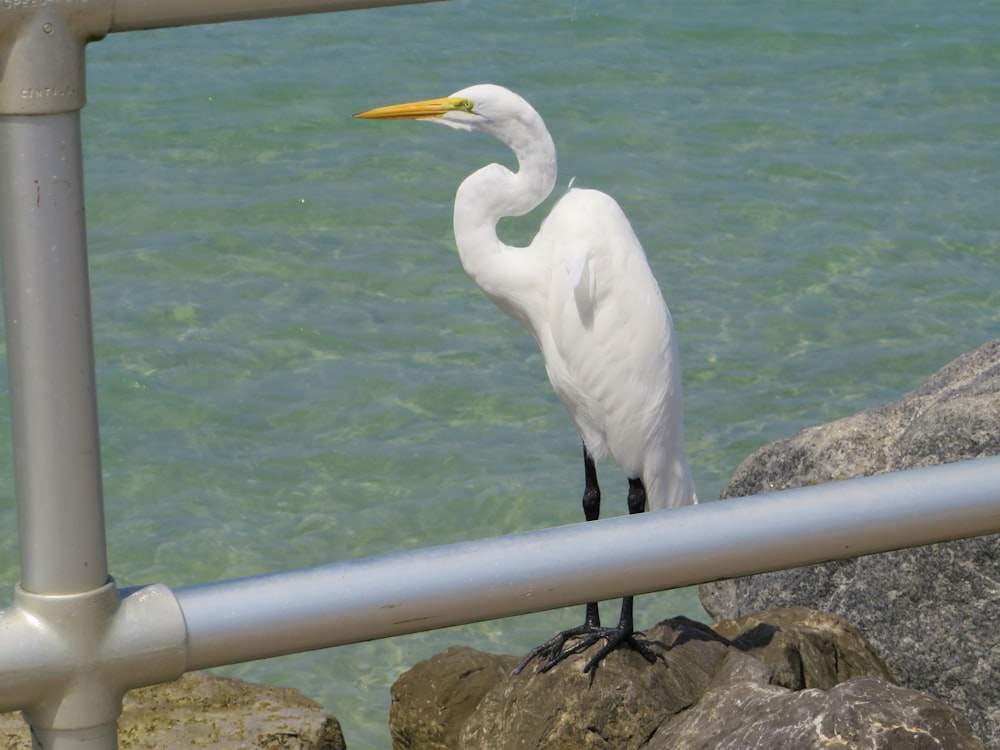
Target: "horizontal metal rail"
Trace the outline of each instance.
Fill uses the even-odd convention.
[[[1000,531],[1000,458],[988,458],[803,488],[752,497],[469,542],[282,573],[182,588],[174,592],[187,625],[187,669],[198,669],[620,597]]]
[[[266,18],[280,16],[285,16],[430,2],[435,0],[160,0],[115,0],[110,31],[116,32]]]

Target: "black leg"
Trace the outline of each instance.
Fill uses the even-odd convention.
[[[585,621],[582,626],[564,631],[532,650],[513,672],[516,676],[528,663],[538,656],[543,656],[548,659],[538,671],[546,672],[568,657],[586,650],[602,639],[605,643],[584,667],[584,672],[592,672],[607,655],[624,643],[638,652],[652,664],[656,661],[657,656],[646,641],[635,637],[633,619],[633,597],[625,597],[622,602],[621,614],[618,625],[613,628],[602,628],[600,624],[598,602],[587,603]],[[600,501],[600,491],[597,481],[595,463],[584,446],[585,485],[583,504],[586,521],[593,521],[599,517]],[[632,514],[644,512],[646,505],[646,491],[642,480],[629,478],[628,510]],[[567,642],[575,637],[580,639],[569,648],[565,648]]]
[[[547,671],[571,654],[576,652],[576,648],[564,652],[564,646],[569,639],[590,634],[600,629],[599,606],[597,602],[591,602],[586,605],[585,620],[583,625],[559,633],[551,639],[533,649],[512,673],[519,674],[528,663],[538,656],[543,655],[548,657],[548,661],[543,666],[540,671]],[[583,448],[585,481],[582,503],[586,522],[599,519],[601,493],[597,478],[595,462],[584,444]]]
[[[594,521],[599,518],[601,498],[601,493],[597,478],[596,467],[593,459],[584,444],[583,449],[585,477],[585,487],[582,502],[586,522]],[[600,626],[599,607],[597,601],[586,604],[586,613],[584,627],[592,629]]]
[[[627,502],[630,515],[645,512],[647,499],[645,487],[641,479],[633,479],[629,478],[629,492]],[[633,597],[625,597],[622,601],[622,606],[618,629],[626,632],[630,635],[633,631]]]
[[[618,627],[603,629],[604,646],[590,659],[585,667],[583,672],[591,672],[610,653],[622,644],[626,644],[651,663],[655,663],[657,656],[646,640],[635,637],[633,610],[633,597],[623,597]],[[647,497],[643,481],[638,478],[629,478],[628,510],[630,514],[645,512]]]
[[[647,495],[644,484],[640,478],[630,479],[629,480],[629,490],[627,502],[628,510],[631,515],[644,512],[646,508]]]
[[[601,492],[598,483],[595,464],[585,445],[583,449],[585,477],[585,486],[582,503],[586,521],[593,521],[598,519],[600,510]]]

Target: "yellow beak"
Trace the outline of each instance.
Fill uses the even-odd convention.
[[[472,102],[466,99],[454,97],[441,98],[394,105],[377,108],[353,115],[355,118],[366,119],[426,119],[442,117],[450,112],[457,111],[472,112]]]

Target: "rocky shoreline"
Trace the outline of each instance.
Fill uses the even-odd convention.
[[[954,750],[983,750],[968,721],[933,695],[896,686],[886,666],[856,628],[834,615],[800,608],[769,611],[709,626],[683,618],[667,619],[645,633],[660,648],[662,658],[652,665],[630,650],[619,650],[608,656],[594,675],[583,673],[587,651],[543,674],[529,669],[517,676],[510,674],[520,657],[499,656],[457,647],[417,664],[393,685],[390,719],[394,750],[513,750],[517,748],[647,750],[733,750],[826,747],[891,749],[938,747]]]

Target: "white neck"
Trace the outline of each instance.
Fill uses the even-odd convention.
[[[473,173],[462,182],[456,194],[454,213],[454,229],[459,255],[465,270],[488,296],[496,303],[499,291],[505,287],[511,272],[507,250],[512,250],[498,239],[496,228],[500,217],[523,215],[537,206],[550,194],[556,179],[556,154],[554,144],[540,117],[532,110],[531,116],[512,124],[515,126],[493,134],[509,146],[517,157],[519,168],[516,173],[498,164],[491,164]],[[506,305],[501,305],[508,313],[514,314]]]

